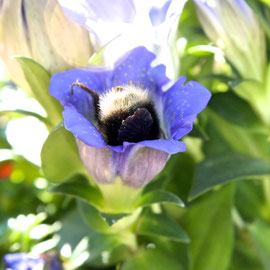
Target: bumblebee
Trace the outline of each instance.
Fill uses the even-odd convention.
[[[79,87],[91,95],[93,101],[93,105],[95,109],[95,119],[97,124],[97,128],[105,138],[108,144],[114,146],[123,144],[123,142],[132,142],[134,143],[145,140],[154,140],[160,138],[160,125],[157,112],[156,111],[152,97],[148,90],[135,85],[131,82],[129,84],[121,86],[116,86],[100,95],[95,91],[80,83],[77,82],[72,84],[71,89],[71,94],[73,94],[73,87],[75,86]]]

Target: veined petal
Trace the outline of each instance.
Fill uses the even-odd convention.
[[[124,142],[123,145],[115,146],[107,146],[111,149],[116,152],[124,152],[131,146],[139,144],[139,145],[146,146],[146,147],[158,150],[165,152],[169,154],[175,154],[179,152],[183,152],[186,151],[186,146],[183,142],[172,139],[159,139],[157,140],[147,140],[136,143]]]
[[[179,152],[185,152],[186,150],[186,146],[183,142],[172,139],[161,139],[157,140],[150,140],[139,142],[140,145],[143,145],[153,149],[155,149],[166,152],[170,154],[175,154]]]
[[[185,86],[184,83],[185,77],[181,77],[169,90],[165,92],[163,97],[164,111],[164,118],[165,124],[169,130],[170,135],[173,139],[178,140],[192,130],[193,123],[196,119],[196,115],[202,111],[206,106],[210,99],[211,95],[209,91],[203,86],[197,82],[193,81],[188,82]]]
[[[132,186],[136,188],[142,187],[151,181],[164,167],[169,157],[168,153],[155,149],[147,147],[138,144],[133,146],[129,146],[125,152],[121,153],[116,153],[117,158],[117,162],[118,174],[122,180],[124,184]]]
[[[164,167],[169,157],[168,153],[139,145],[140,144],[129,145],[124,152],[116,152],[108,148],[99,148],[88,146],[81,141],[77,140],[80,156],[82,160],[92,177],[101,183],[113,183],[119,176],[124,185],[131,186],[135,188],[139,188],[145,185],[153,179]]]
[[[112,183],[115,181],[116,173],[115,165],[113,161],[113,151],[109,148],[99,148],[88,145],[84,143],[85,142],[77,138],[77,143],[79,151],[80,157],[82,161],[92,177],[99,182],[104,183]]]

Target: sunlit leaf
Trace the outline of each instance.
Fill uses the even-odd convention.
[[[47,179],[53,182],[60,182],[69,178],[75,173],[79,173],[83,171],[83,166],[80,159],[78,152],[77,146],[74,139],[73,135],[63,127],[63,124],[58,125],[49,135],[43,146],[41,153],[42,169]]]
[[[20,65],[23,71],[25,78],[30,86],[32,92],[34,96],[37,100],[43,107],[46,111],[48,115],[49,121],[54,125],[58,124],[62,119],[61,113],[63,109],[58,101],[49,94],[49,90],[50,76],[48,72],[39,64],[33,60],[29,58],[17,56],[15,58]]]

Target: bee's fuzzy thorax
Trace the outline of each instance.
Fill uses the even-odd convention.
[[[117,86],[109,90],[99,97],[98,120],[100,133],[101,132],[109,145],[121,145],[124,141],[135,142],[144,140],[157,139],[159,136],[159,122],[151,95],[148,91],[134,85]]]
[[[130,110],[134,106],[146,104],[151,102],[151,98],[148,91],[134,85],[127,85],[118,88],[116,87],[111,89],[100,96],[99,105],[99,110],[100,114],[99,117],[101,121],[102,121],[111,116],[115,114]]]

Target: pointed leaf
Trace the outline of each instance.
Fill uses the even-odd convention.
[[[195,173],[194,181],[190,197],[192,199],[209,190],[215,186],[227,183],[227,182],[244,178],[266,175],[270,174],[270,163],[263,160],[257,159],[242,155],[238,154],[227,154],[229,155],[222,156],[210,157],[202,162],[198,164]]]
[[[76,143],[72,134],[64,128],[63,124],[61,122],[55,129],[51,131],[43,146],[41,153],[42,169],[47,179],[50,181],[58,183],[71,177],[71,175],[82,172],[84,172],[84,168],[80,159]]]
[[[155,203],[168,203],[175,204],[179,206],[184,207],[185,206],[182,200],[174,194],[166,191],[160,190],[154,190],[156,191],[149,192],[145,194],[141,195],[143,196],[139,198],[137,205],[137,207],[143,207],[148,206]]]
[[[20,65],[23,71],[25,78],[30,86],[34,96],[37,100],[43,107],[46,111],[49,119],[51,123],[55,126],[61,121],[62,121],[62,117],[61,113],[63,109],[58,101],[49,94],[50,74],[39,64],[33,60],[29,58],[17,56],[15,58]]]
[[[106,221],[101,217],[100,213],[96,208],[91,205],[80,200],[77,200],[77,204],[79,209],[79,211],[84,221],[89,227],[98,232],[103,233],[110,233],[110,228]]]

